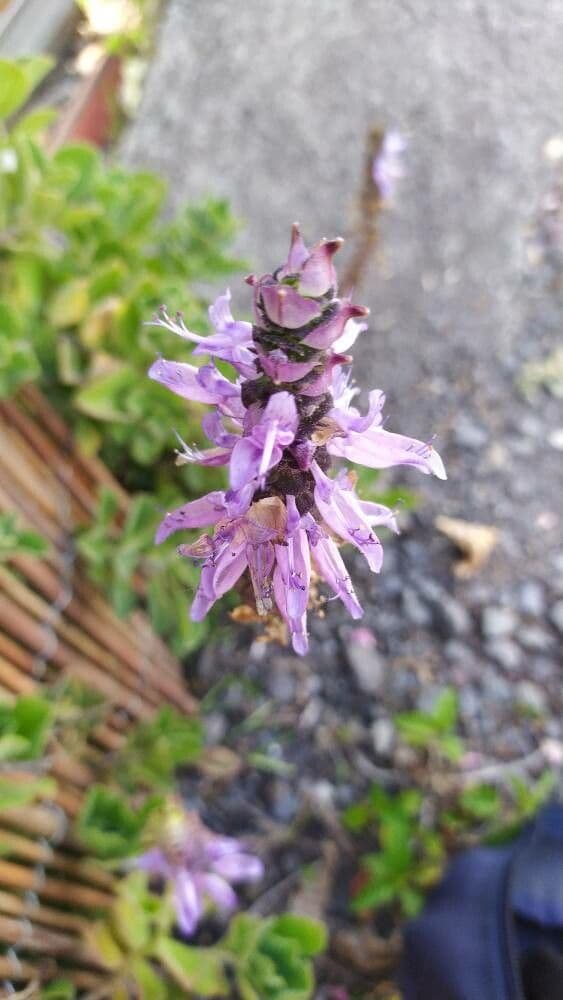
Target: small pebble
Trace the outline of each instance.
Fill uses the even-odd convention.
[[[551,608],[548,616],[551,623],[558,631],[559,633],[563,635],[563,600],[559,600]]]
[[[402,612],[407,620],[414,625],[422,627],[430,625],[431,619],[431,615],[428,608],[419,597],[415,590],[408,586],[403,588],[401,599]]]
[[[273,778],[270,783],[269,792],[271,799],[272,814],[277,821],[283,823],[287,823],[291,821],[295,815],[298,807],[298,800],[296,795],[291,787],[287,782]]]
[[[268,685],[271,696],[278,702],[290,702],[295,699],[296,683],[294,676],[288,672],[284,672],[281,670],[275,670],[269,677]]]
[[[563,451],[563,428],[556,428],[549,433],[547,440],[551,447],[558,451]]]
[[[472,629],[472,620],[470,615],[466,608],[454,598],[442,591],[441,598],[432,604],[434,620],[437,629],[446,637],[456,636],[468,634]]]
[[[543,616],[546,606],[544,588],[539,582],[533,580],[523,581],[519,589],[518,596],[518,605],[519,609],[523,614],[539,618]]]
[[[522,666],[523,656],[522,652],[518,646],[512,639],[505,637],[500,637],[493,639],[486,643],[485,647],[487,655],[493,660],[508,671],[518,670]]]
[[[227,730],[227,721],[223,714],[216,712],[212,712],[205,717],[205,724],[206,740],[208,744],[213,745],[220,743],[223,739]]]
[[[477,451],[486,446],[489,436],[486,430],[477,424],[472,422],[467,419],[460,419],[457,423],[454,429],[455,440],[458,445],[469,450]]]
[[[483,633],[486,638],[494,638],[509,635],[513,633],[518,624],[518,620],[514,612],[509,608],[495,606],[491,606],[484,609],[481,616],[481,625]]]
[[[445,656],[448,661],[456,664],[471,665],[474,663],[474,654],[471,648],[463,642],[457,639],[450,639],[445,644],[443,650]]]
[[[549,650],[553,644],[553,638],[551,634],[541,627],[532,625],[522,627],[518,633],[518,641],[528,650],[542,652]]]
[[[479,716],[481,712],[481,698],[479,692],[470,686],[464,686],[459,692],[459,698],[460,710],[463,717],[468,718],[475,718]]]
[[[374,751],[377,756],[386,757],[391,756],[395,745],[395,727],[390,719],[382,718],[373,722],[370,729],[371,737]]]
[[[517,703],[528,709],[538,716],[542,716],[547,712],[548,704],[547,698],[545,693],[539,685],[527,680],[523,680],[516,685],[515,694],[515,699]]]
[[[358,627],[348,632],[348,640],[345,646],[346,656],[360,690],[365,694],[375,696],[381,693],[385,682],[386,672],[384,660],[377,650],[373,635],[368,634],[369,630]]]
[[[490,673],[485,678],[483,682],[483,693],[486,699],[490,699],[499,702],[505,702],[511,699],[513,690],[512,685],[499,675],[495,673]]]

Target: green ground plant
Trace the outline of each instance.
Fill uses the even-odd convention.
[[[479,781],[452,769],[463,753],[464,747],[457,731],[457,699],[453,689],[444,688],[429,712],[416,711],[398,714],[394,719],[399,737],[418,752],[418,759],[412,761],[412,786],[389,791],[377,785],[372,786],[365,798],[349,807],[342,817],[347,830],[376,847],[363,853],[352,893],[351,907],[361,915],[390,905],[401,918],[415,915],[422,907],[426,893],[439,878],[449,855],[477,843],[502,844],[514,838],[548,798],[554,786],[554,772],[546,771],[533,782],[508,774],[503,781],[501,767],[497,783]],[[430,759],[438,769],[427,767]],[[407,771],[401,778],[410,778]]]
[[[194,577],[191,567],[165,554],[154,555],[153,529],[168,502],[222,485],[220,471],[173,465],[172,453],[176,427],[188,442],[203,446],[199,407],[175,397],[145,375],[160,350],[177,359],[185,357],[184,343],[145,323],[163,300],[182,310],[189,326],[200,331],[207,329],[206,303],[200,289],[212,283],[223,283],[244,265],[227,252],[237,226],[225,201],[211,200],[182,209],[173,222],[161,221],[166,188],[160,178],[146,171],[132,172],[107,161],[96,149],[84,144],[67,145],[48,153],[43,139],[54,114],[45,108],[23,111],[30,95],[52,65],[46,57],[14,61],[0,60],[0,371],[0,396],[10,396],[26,383],[34,380],[58,409],[87,453],[99,455],[128,490],[144,494],[135,501],[119,547],[98,557],[86,535],[81,549],[92,576],[109,592],[117,612],[125,615],[143,599],[130,584],[141,562],[149,583],[146,598],[155,628],[172,641],[178,654],[188,652],[202,639],[205,629],[191,625],[185,611]],[[109,502],[101,497],[96,532],[107,528]]]
[[[319,921],[288,913],[264,919],[243,912],[232,917],[222,938],[214,946],[193,946],[175,936],[175,911],[167,883],[159,893],[150,889],[146,873],[132,870],[118,881],[114,906],[87,927],[84,938],[107,969],[106,996],[121,1000],[133,989],[143,1000],[173,1000],[180,997],[229,998],[233,981],[244,1000],[310,1000],[314,990],[313,958],[326,948],[327,929]],[[197,762],[202,752],[202,733],[199,721],[185,718],[166,706],[150,720],[137,725],[105,776],[88,791],[73,830],[89,856],[113,869],[126,868],[158,832],[167,796],[175,792],[177,767]],[[77,721],[71,707],[99,704],[99,699],[74,685],[53,699],[50,695],[18,697],[11,705],[0,705],[0,763],[4,768],[42,759],[70,726],[73,731]],[[3,811],[36,800],[44,802],[56,795],[57,785],[52,779],[43,778],[21,784],[14,775],[0,778],[0,801]],[[46,1000],[71,1000],[78,995],[70,982],[61,979],[46,986],[40,995]],[[81,729],[82,748],[100,717],[91,715],[89,729]],[[10,796],[10,787],[24,789],[27,796]],[[74,757],[80,759],[78,745]]]

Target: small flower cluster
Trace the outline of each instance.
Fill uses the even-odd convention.
[[[259,881],[263,876],[264,870],[261,860],[248,852],[238,840],[216,834],[205,826],[196,812],[184,810],[181,804],[169,803],[159,833],[159,844],[135,859],[134,865],[154,877],[169,881],[172,885],[175,910],[179,928],[184,936],[189,937],[194,934],[208,901],[222,912],[230,913],[237,907],[237,898],[231,884]]]
[[[167,514],[157,532],[157,543],[178,531],[214,527],[192,544],[180,545],[180,554],[203,561],[201,579],[191,610],[192,620],[202,620],[214,603],[248,571],[259,616],[269,615],[275,607],[288,627],[294,650],[301,655],[308,651],[307,610],[310,603],[312,572],[340,598],[354,619],[363,614],[338,546],[350,542],[364,555],[372,572],[380,571],[384,552],[374,528],[381,525],[397,531],[394,512],[380,504],[361,500],[354,489],[355,475],[342,469],[333,478],[328,474],[334,457],[378,469],[404,464],[445,479],[443,463],[431,444],[386,431],[383,421],[384,394],[378,390],[370,392],[368,412],[362,415],[352,402],[359,391],[352,385],[347,368],[353,358],[347,353],[366,326],[367,309],[339,296],[333,258],[343,241],[324,239],[308,250],[295,224],[287,261],[272,274],[246,278],[254,293],[254,324],[233,320],[228,291],[208,310],[215,332],[206,338],[188,331],[180,314],[174,319],[162,308],[155,323],[196,344],[194,353],[229,362],[239,375],[235,383],[225,377],[212,360],[201,367],[158,359],[148,374],[182,397],[214,406],[201,423],[212,446],[200,452],[182,441],[177,461],[228,467],[229,489],[211,493]]]

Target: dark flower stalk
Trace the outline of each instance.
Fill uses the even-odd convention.
[[[163,308],[154,322],[197,344],[193,352],[229,361],[240,375],[235,384],[223,376],[212,362],[200,367],[158,359],[150,369],[150,376],[185,398],[211,404],[215,409],[203,419],[203,428],[213,446],[201,452],[181,442],[178,461],[229,467],[229,490],[213,492],[166,515],[157,533],[157,543],[181,529],[214,528],[193,543],[179,546],[180,554],[203,560],[201,579],[191,610],[193,620],[201,620],[215,602],[247,572],[253,588],[258,615],[265,616],[276,610],[288,626],[294,650],[303,655],[308,647],[307,620],[312,572],[338,596],[355,619],[363,614],[338,547],[348,541],[362,552],[373,572],[380,571],[384,552],[373,528],[381,524],[397,531],[394,513],[384,505],[360,500],[354,489],[354,475],[342,469],[334,478],[329,475],[334,457],[378,469],[404,464],[445,479],[443,463],[431,444],[389,432],[382,425],[383,392],[372,390],[367,414],[362,415],[352,403],[357,392],[346,369],[353,359],[347,353],[366,326],[367,309],[338,296],[333,258],[343,241],[323,239],[309,251],[295,224],[287,261],[272,274],[246,279],[254,291],[254,325],[232,319],[228,291],[209,310],[215,333],[204,338],[190,332],[179,315],[173,320]]]

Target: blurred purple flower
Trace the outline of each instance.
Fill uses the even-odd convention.
[[[172,885],[178,926],[185,937],[192,937],[209,900],[223,912],[228,913],[237,907],[237,899],[232,884],[258,881],[263,877],[264,869],[260,859],[249,853],[238,840],[218,835],[205,827],[196,812],[187,812],[176,806],[163,821],[160,845],[152,848],[134,860],[133,864],[150,875],[169,881]]]
[[[397,182],[405,176],[405,171],[403,159],[407,146],[405,138],[396,130],[391,130],[384,135],[379,152],[374,158],[372,170],[373,180],[377,187],[381,198],[389,201],[395,193]]]
[[[198,344],[195,352],[230,361],[238,374],[237,382],[228,381],[211,362],[199,369],[191,365],[158,360],[149,374],[178,394],[216,407],[201,423],[213,447],[200,450],[180,440],[178,462],[196,462],[206,465],[229,465],[230,490],[216,491],[167,514],[157,533],[157,543],[178,531],[202,528],[212,529],[192,543],[179,546],[181,555],[202,560],[201,580],[192,605],[192,619],[201,620],[217,600],[247,572],[259,615],[268,616],[275,608],[287,626],[295,651],[302,655],[308,649],[307,613],[311,603],[311,581],[322,581],[340,598],[353,618],[361,618],[362,611],[337,545],[350,542],[364,555],[372,572],[380,571],[384,552],[374,529],[382,526],[397,532],[394,512],[383,505],[362,500],[355,491],[355,476],[344,471],[328,475],[334,457],[380,469],[404,464],[445,479],[444,465],[431,443],[387,431],[383,424],[384,392],[371,391],[367,413],[363,414],[352,404],[358,392],[345,368],[352,360],[346,353],[366,326],[367,309],[338,296],[333,258],[342,241],[322,239],[309,251],[295,224],[287,261],[275,273],[246,279],[254,291],[255,325],[237,322],[231,317],[229,293],[219,298],[209,313],[216,332],[208,338],[189,333],[181,317],[173,321],[163,309],[155,322]],[[387,177],[399,175],[393,161],[405,144],[390,132],[384,143]]]

